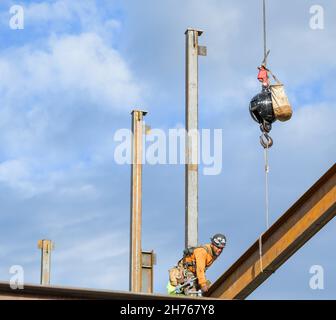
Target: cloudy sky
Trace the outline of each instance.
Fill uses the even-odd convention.
[[[223,129],[223,149],[222,172],[215,176],[200,175],[200,218],[199,233],[200,243],[206,243],[212,233],[222,232],[227,235],[228,245],[221,257],[207,273],[212,282],[233,263],[265,229],[263,151],[259,144],[259,129],[248,113],[249,100],[261,89],[256,78],[256,68],[262,59],[261,1],[201,0],[112,0],[82,0],[16,1],[2,0],[0,7],[0,280],[10,280],[9,268],[13,265],[23,265],[26,283],[38,283],[40,256],[36,241],[46,238],[55,241],[52,268],[52,284],[58,285],[128,291],[129,211],[130,166],[116,164],[114,134],[118,129],[131,127],[130,111],[136,107],[149,111],[146,120],[151,127],[166,130],[184,125],[184,99],[185,29],[192,26],[204,30],[200,43],[208,46],[208,57],[200,57],[200,128]],[[272,223],[287,209],[335,162],[336,154],[336,81],[334,75],[336,68],[336,3],[324,0],[273,1],[269,1],[269,66],[285,85],[294,109],[292,121],[284,123],[275,123],[271,134],[275,142],[270,152],[270,217]],[[143,250],[155,250],[158,262],[155,268],[155,292],[165,293],[168,270],[180,258],[184,244],[184,165],[145,165],[143,179]],[[332,245],[336,229],[335,220],[331,222],[298,252],[252,295],[250,299],[330,299],[336,296],[336,260]],[[12,30],[9,26],[11,6],[17,4],[24,7],[24,30]],[[324,290],[312,290],[309,285],[312,265],[321,265],[324,270]],[[311,6],[319,4],[324,10],[324,29],[311,29]]]

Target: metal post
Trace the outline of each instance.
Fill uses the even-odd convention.
[[[142,254],[142,292],[147,293],[153,293],[154,289],[154,269],[153,267],[156,263],[156,256],[154,252],[152,251],[143,251]]]
[[[141,272],[142,266],[141,257],[142,259],[141,238],[142,210],[142,161],[143,139],[143,117],[148,113],[140,110],[132,110],[132,154],[131,177],[131,218],[130,241],[130,291],[135,292],[141,292],[141,286],[142,276]]]
[[[198,55],[206,56],[206,47],[198,45],[198,37],[202,35],[202,31],[194,29],[187,29],[186,33],[186,132],[187,130],[186,143],[185,192],[185,247],[198,246],[198,151],[198,68]]]
[[[38,243],[38,248],[41,249],[41,279],[40,281],[41,285],[50,285],[50,280],[51,260],[51,252],[54,248],[54,243],[50,240],[39,240]]]

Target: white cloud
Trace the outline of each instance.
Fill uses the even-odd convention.
[[[87,182],[81,178],[91,167],[91,165],[85,165],[77,166],[77,163],[71,163],[70,167],[56,169],[52,168],[52,164],[44,164],[42,160],[36,158],[32,160],[22,159],[8,160],[0,163],[0,183],[4,186],[11,189],[17,196],[24,199],[28,199],[38,195],[52,193],[54,198],[64,202],[68,202],[84,199],[87,201],[95,201],[101,196],[101,192],[94,183]]]
[[[8,240],[3,265],[12,260],[24,262],[28,278],[38,283],[39,260],[35,246],[37,240],[42,237],[50,238],[57,244],[53,256],[53,284],[81,285],[119,288],[128,281],[128,274],[124,272],[128,257],[128,236],[119,233],[124,230],[123,211],[121,185],[117,174],[110,175],[111,167],[104,166],[115,127],[119,125],[120,115],[127,115],[133,106],[142,104],[143,89],[124,56],[110,43],[114,41],[114,32],[120,29],[121,23],[109,15],[107,19],[102,18],[96,1],[58,1],[35,2],[25,6],[26,28],[31,34],[21,42],[6,43],[6,49],[0,49],[0,143],[1,149],[0,174],[0,184],[2,192],[2,219],[9,219],[1,235]],[[19,243],[25,248],[14,252]],[[93,168],[93,162],[100,163]],[[14,233],[20,236],[12,239]],[[8,275],[4,272],[2,278]],[[35,255],[30,252],[31,247]]]
[[[314,146],[314,158],[317,154],[324,155],[336,155],[336,139],[330,138],[336,136],[336,128],[335,124],[336,114],[336,109],[333,105],[325,103],[315,104],[295,108],[294,110],[292,119],[288,122],[278,125],[278,131],[279,143],[287,146],[288,150],[299,150],[303,154],[306,150],[312,151],[312,146]]]
[[[126,289],[128,282],[127,262],[129,247],[122,234],[115,232],[114,234],[100,235],[93,238],[89,236],[81,241],[75,240],[65,242],[63,241],[61,245],[57,246],[53,254],[54,268],[54,277],[59,284],[66,280],[68,285],[76,283],[77,286],[100,288],[119,290],[121,288]]]
[[[35,194],[37,190],[31,181],[32,177],[31,178],[31,173],[27,165],[24,161],[20,160],[9,160],[0,164],[0,182],[4,183],[17,192],[22,196],[29,197]]]
[[[69,259],[72,259],[78,261],[93,262],[97,262],[103,260],[107,258],[111,258],[126,254],[128,250],[128,244],[119,240],[124,238],[124,236],[118,233],[113,234],[101,235],[100,236],[80,241],[74,241],[68,249],[63,248],[59,248],[59,252],[55,258],[59,264]]]
[[[3,181],[7,181],[11,183],[15,183],[18,179],[25,178],[27,178],[28,174],[26,165],[21,161],[19,160],[10,160],[0,164],[0,180]]]
[[[89,0],[84,1],[62,0],[55,0],[48,2],[33,2],[24,6],[25,18],[27,28],[31,28],[36,27],[41,33],[46,32],[48,35],[51,29],[53,33],[61,33],[65,34],[71,32],[70,30],[76,31],[76,27],[80,28],[81,32],[93,32],[109,38],[112,32],[119,30],[121,23],[116,19],[110,16],[106,17],[106,9],[104,8],[105,4],[101,1]]]
[[[47,48],[43,49],[30,46],[11,50],[7,55],[2,55],[0,59],[1,72],[5,74],[1,81],[0,85],[6,92],[6,96],[13,104],[16,96],[38,100],[47,99],[49,93],[55,93],[65,97],[71,92],[71,96],[80,95],[85,97],[99,106],[116,110],[120,110],[140,99],[140,88],[136,83],[126,62],[118,52],[104,43],[103,39],[98,35],[91,32],[74,36],[54,36],[49,39]]]
[[[26,153],[49,144],[50,140],[54,141],[69,134],[74,127],[72,122],[77,122],[79,126],[85,115],[98,117],[104,113],[113,114],[128,113],[133,106],[141,104],[142,98],[142,89],[135,79],[125,60],[118,51],[108,46],[99,35],[92,33],[87,33],[73,36],[51,36],[45,48],[35,47],[31,45],[10,50],[0,54],[0,71],[3,76],[0,80],[0,98],[2,105],[0,112],[0,127],[2,131],[2,148],[13,157]],[[86,140],[99,145],[93,139],[92,131],[85,130],[81,139],[82,143]],[[70,139],[77,139],[75,135],[70,135]],[[96,141],[103,140],[97,137]],[[89,139],[85,138],[90,134]]]
[[[62,1],[51,2],[53,3],[44,2],[32,3],[25,7],[25,14],[27,22],[36,22],[40,23],[44,21],[49,21],[54,20],[61,21],[72,20],[74,17],[74,6],[70,7],[71,3],[72,2],[60,0]]]
[[[16,159],[12,160],[8,160],[0,163],[0,181],[2,185],[11,189],[19,198],[28,199],[40,194],[52,191],[60,184],[64,183],[66,176],[66,172],[53,171],[42,165],[38,160],[20,159]],[[89,185],[80,185],[82,186],[64,187],[57,191],[60,196],[66,196],[71,197],[78,196],[95,197],[96,193],[94,187]]]
[[[78,198],[83,197],[96,198],[98,194],[96,189],[95,186],[89,184],[85,184],[78,187],[64,187],[59,190],[59,193],[61,197]]]
[[[171,99],[173,93],[181,102],[184,83],[184,30],[190,26],[202,29],[204,33],[200,38],[200,44],[208,46],[208,56],[200,58],[200,93],[201,101],[200,110],[206,114],[226,112],[231,109],[235,113],[239,107],[247,106],[251,97],[261,89],[257,79],[257,66],[261,63],[263,54],[262,29],[262,3],[257,1],[196,1],[192,0],[159,2],[151,0],[146,0],[136,4],[126,0],[124,5],[131,19],[125,27],[127,32],[126,41],[130,42],[129,47],[136,45],[139,50],[127,52],[136,61],[135,68],[151,85],[157,87],[152,98],[156,104],[172,104]],[[310,3],[285,3],[270,2],[267,7],[268,15],[268,45],[271,50],[269,67],[287,87],[305,86],[314,81],[329,81],[332,77],[328,72],[335,68],[335,30],[332,17],[326,17],[326,29],[319,32],[309,29]],[[329,1],[324,10],[330,14],[336,10],[335,4]],[[145,41],[141,35],[150,34],[152,40]],[[168,97],[161,95],[166,91],[170,92]],[[157,68],[160,68],[160,78],[157,77]],[[174,111],[180,109],[179,104]],[[150,6],[152,10],[146,10]]]

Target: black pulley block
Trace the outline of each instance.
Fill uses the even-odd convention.
[[[271,124],[276,121],[276,119],[273,108],[271,92],[268,88],[263,87],[262,91],[258,94],[252,98],[249,108],[252,118],[261,125],[263,131],[269,132],[271,129]]]

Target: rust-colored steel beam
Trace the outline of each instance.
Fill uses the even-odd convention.
[[[312,237],[336,215],[336,163],[293,205],[293,206],[270,227],[262,236],[262,264],[260,263],[259,250],[259,241],[258,239],[225,273],[211,286],[207,296],[226,299],[244,299],[256,289],[260,285]]]
[[[142,286],[141,288],[143,293],[146,293],[153,294],[154,290],[154,266],[156,263],[156,255],[153,250],[151,251],[143,251],[142,254]]]
[[[41,279],[40,281],[41,285],[50,285],[51,262],[51,252],[54,248],[54,243],[50,240],[39,240],[38,243],[38,248],[41,249]]]

